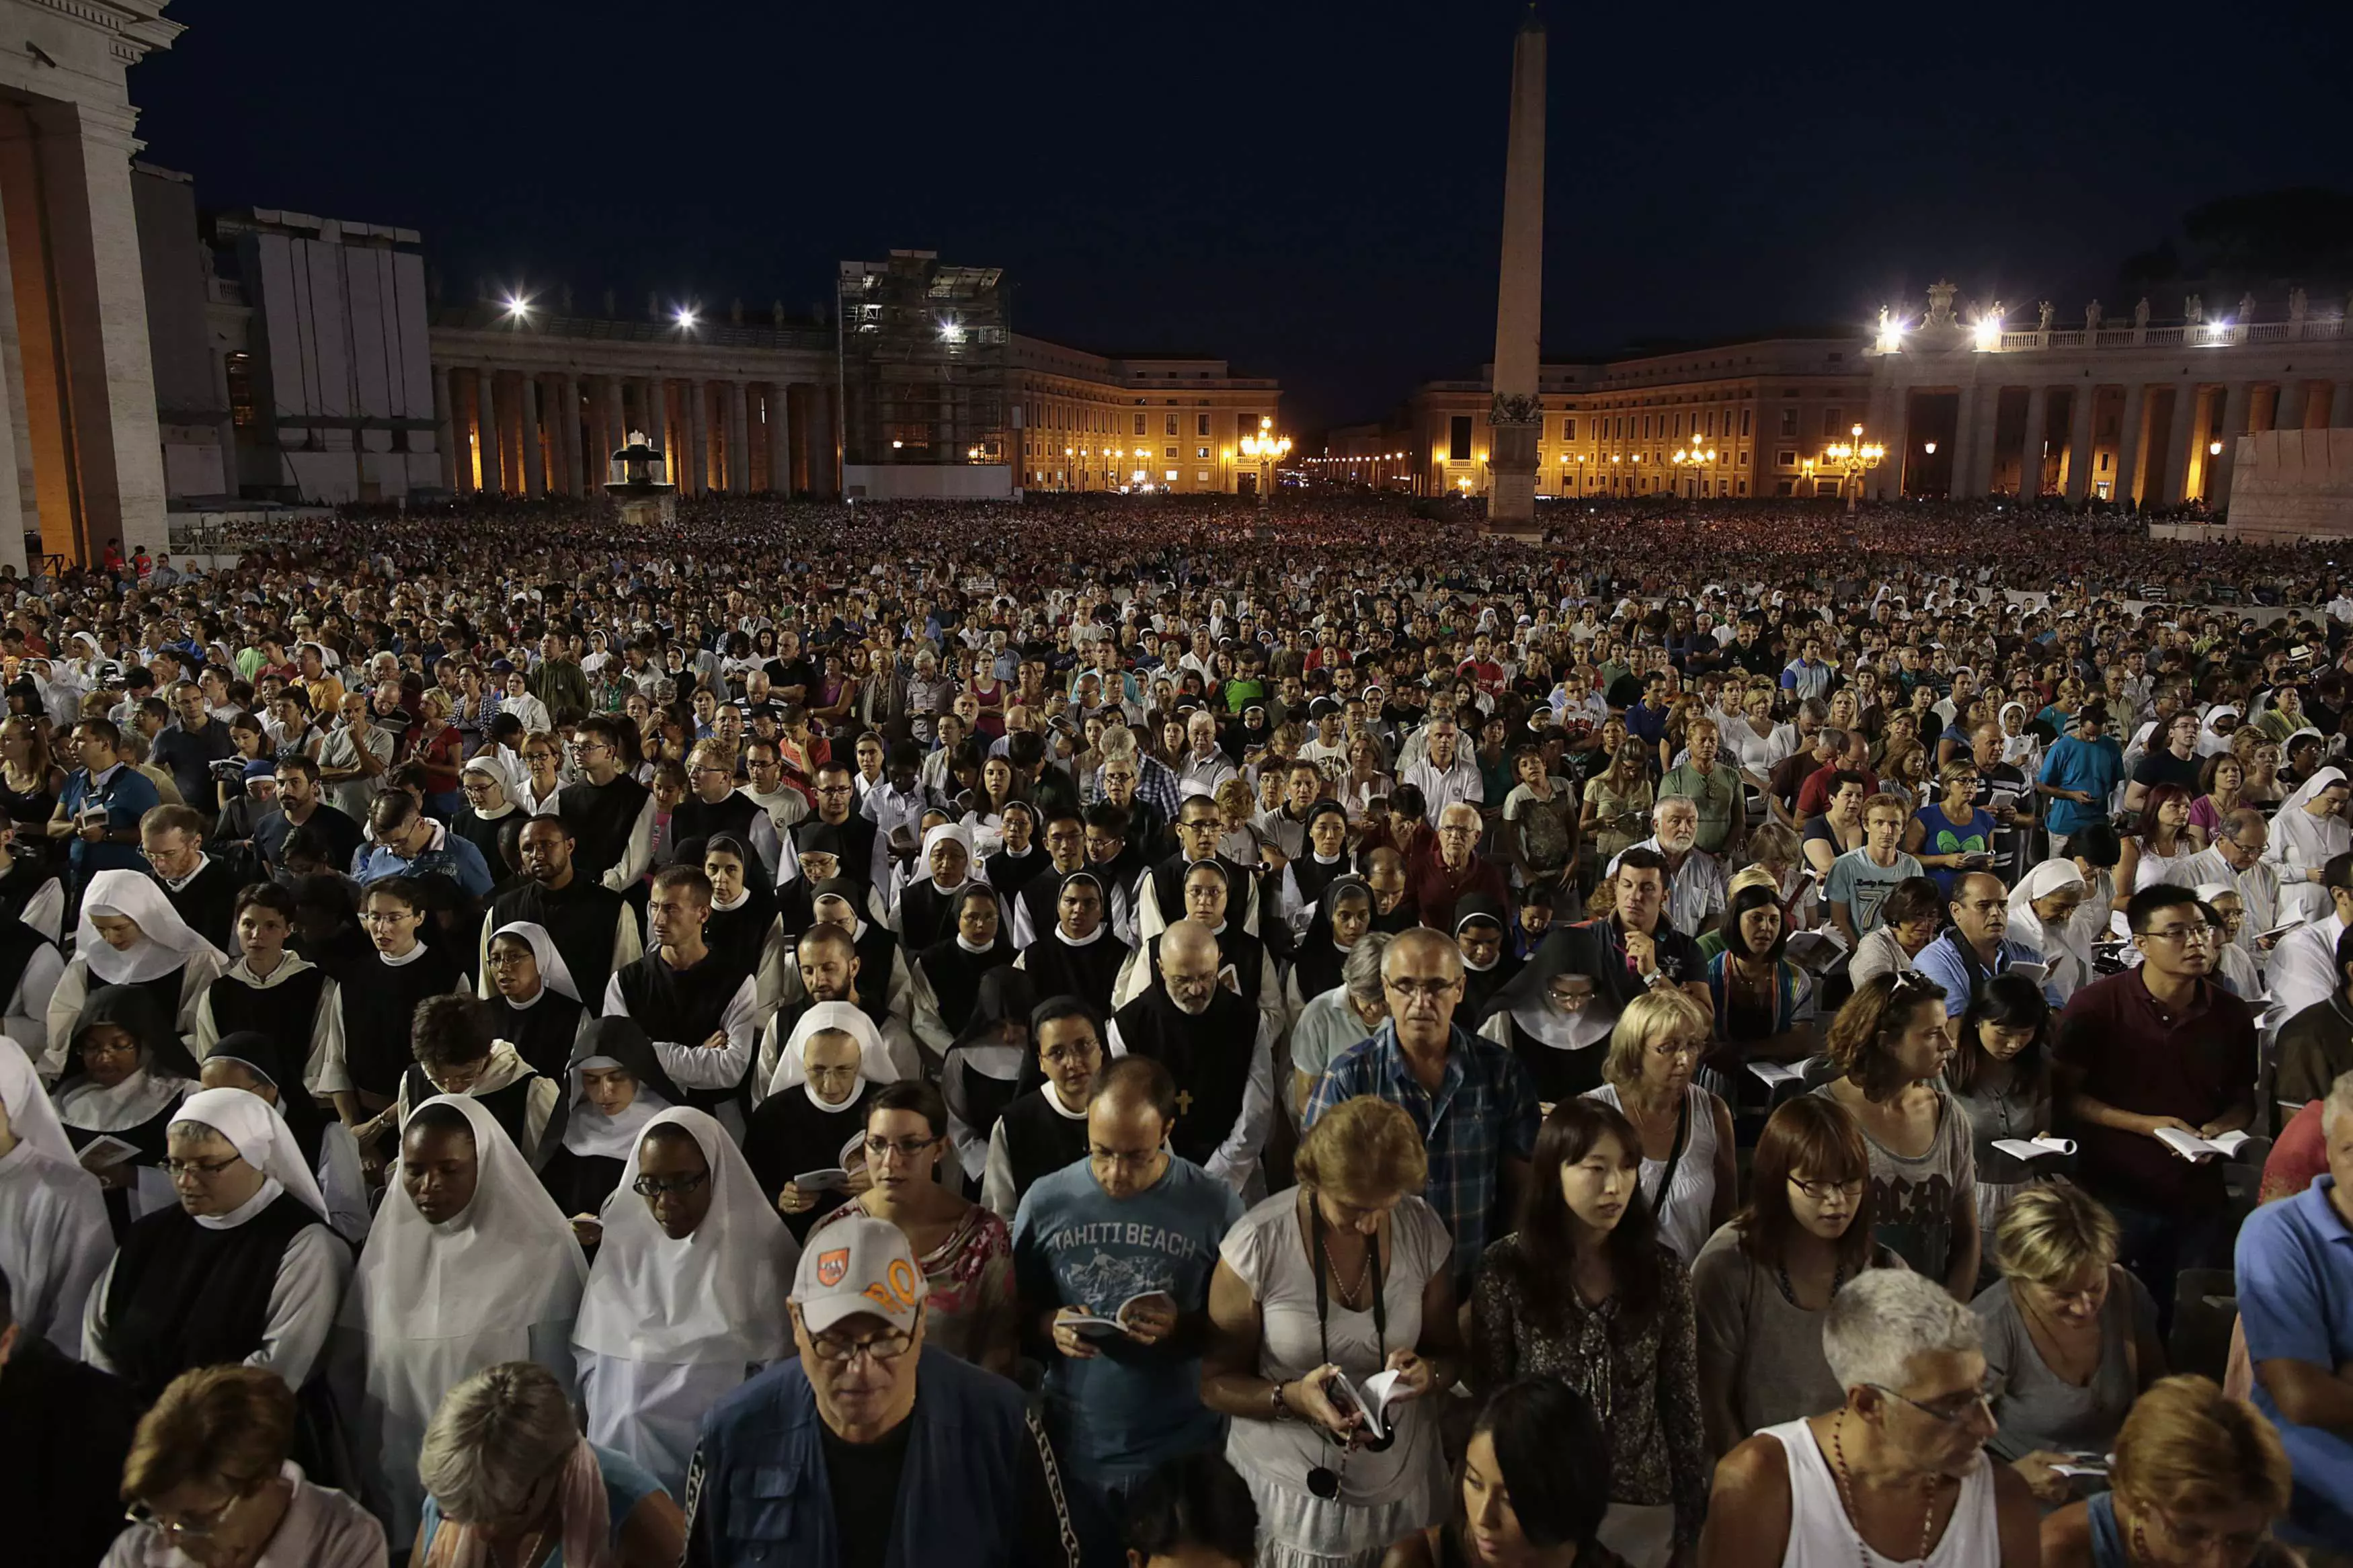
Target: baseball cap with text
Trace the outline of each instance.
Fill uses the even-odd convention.
[[[798,1307],[807,1332],[822,1333],[860,1312],[881,1317],[899,1330],[913,1330],[928,1288],[903,1232],[888,1222],[859,1215],[833,1222],[811,1235],[797,1264],[791,1299]]]

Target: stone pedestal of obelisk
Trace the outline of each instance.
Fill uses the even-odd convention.
[[[1540,354],[1546,105],[1546,31],[1533,6],[1515,38],[1513,61],[1497,321],[1490,413],[1489,527],[1493,531],[1535,536],[1535,486],[1543,419],[1537,387]]]

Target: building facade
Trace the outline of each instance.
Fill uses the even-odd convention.
[[[1252,492],[1261,481],[1262,468],[1240,451],[1241,439],[1261,430],[1262,419],[1280,428],[1280,384],[1275,379],[1236,377],[1226,360],[1203,357],[1101,355],[1016,334],[1012,337],[1010,375],[1022,488],[1048,491],[1149,490],[1185,494]]]

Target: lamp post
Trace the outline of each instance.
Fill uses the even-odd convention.
[[[1840,471],[1850,515],[1858,510],[1862,478],[1883,460],[1886,452],[1883,445],[1862,442],[1863,426],[1859,423],[1851,426],[1851,441],[1834,444],[1824,449],[1823,467]]]
[[[1671,454],[1671,461],[1695,476],[1695,500],[1704,497],[1707,481],[1704,470],[1716,463],[1717,454],[1713,447],[1704,447],[1698,433],[1694,430],[1688,448],[1678,448]]]
[[[1291,439],[1274,435],[1271,416],[1261,416],[1257,433],[1242,436],[1240,445],[1244,458],[1257,465],[1259,469],[1258,505],[1263,510],[1270,505],[1276,465],[1291,449]]]

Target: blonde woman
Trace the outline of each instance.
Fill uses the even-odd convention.
[[[1714,1231],[1730,1219],[1736,1206],[1736,1176],[1732,1123],[1728,1107],[1719,1096],[1694,1081],[1709,1037],[1709,1019],[1691,996],[1673,987],[1659,987],[1634,997],[1614,1024],[1603,1068],[1604,1084],[1588,1096],[1615,1107],[1634,1129],[1641,1144],[1641,1184],[1654,1215],[1660,1240],[1688,1267]]]

